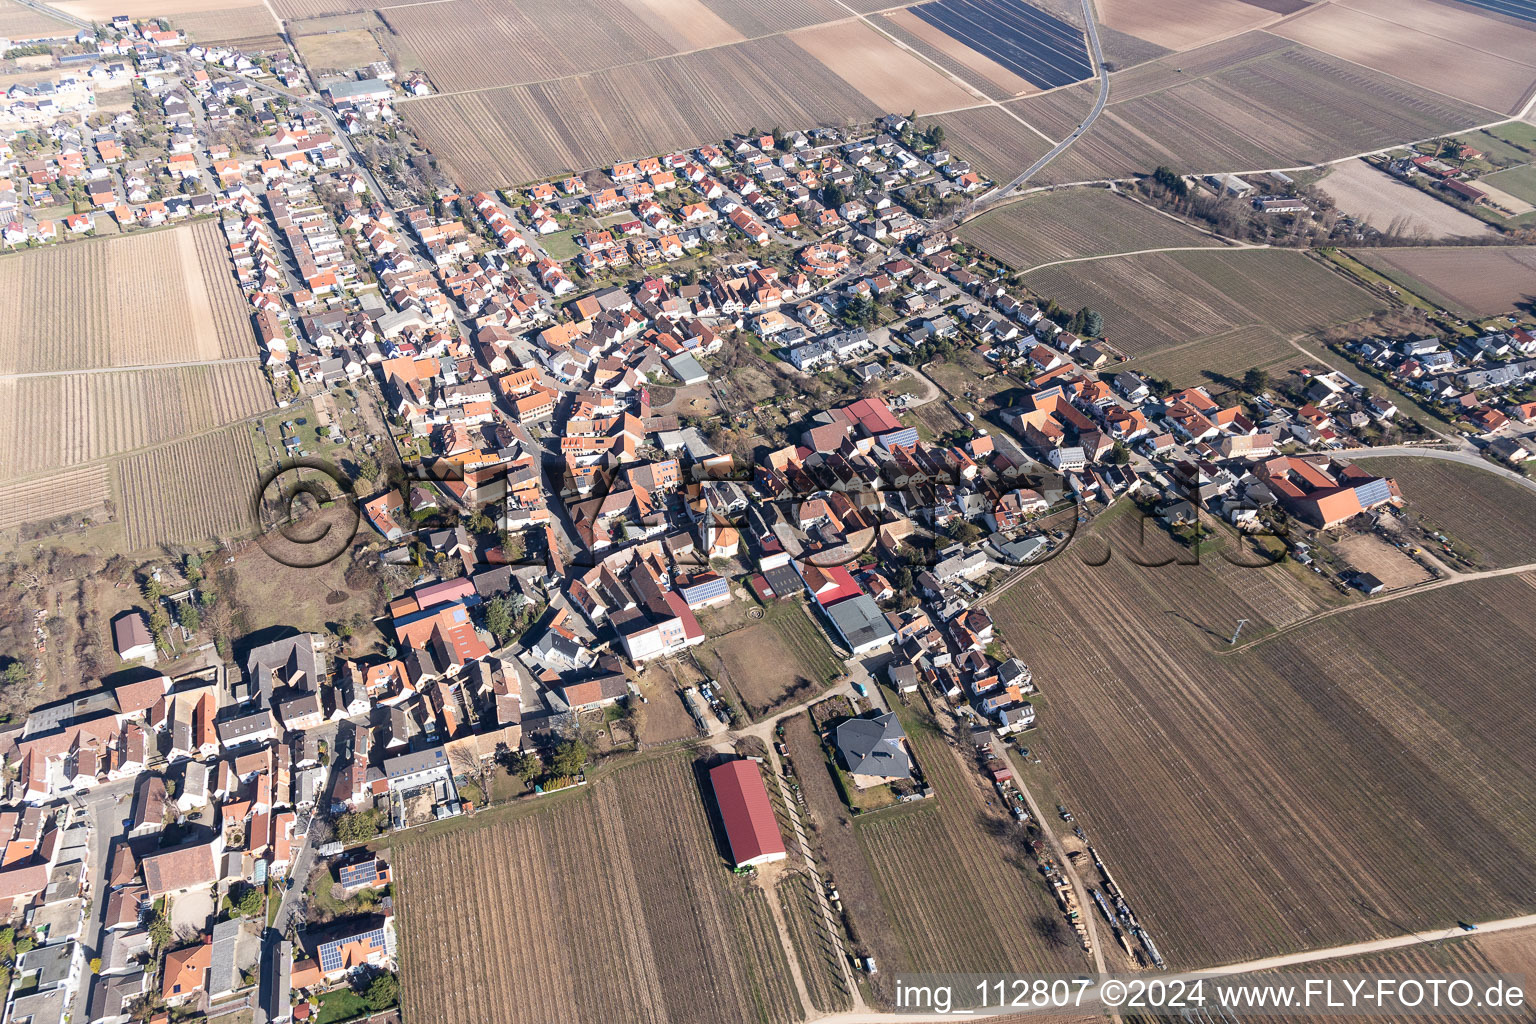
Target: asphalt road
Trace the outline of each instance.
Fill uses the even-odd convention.
[[[1090,49],[1100,84],[1097,100],[1091,112],[1077,128],[1005,186],[995,190],[975,204],[970,215],[978,213],[987,205],[1008,197],[1069,147],[1090,128],[1102,112],[1107,102],[1110,85],[1109,72],[1105,66],[1091,0],[1082,0],[1083,12]]]

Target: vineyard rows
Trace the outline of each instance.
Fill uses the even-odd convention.
[[[1214,556],[1191,565],[1145,568],[1118,554],[1094,567],[1070,555],[1050,563],[1028,588],[1018,588],[992,608],[1000,632],[1050,687],[1051,724],[1031,745],[1054,767],[1062,795],[1106,858],[1170,964],[1182,967],[1236,961],[1451,924],[1461,917],[1497,918],[1536,910],[1536,751],[1527,739],[1536,721],[1524,684],[1532,604],[1525,581],[1514,578],[1482,581],[1350,611],[1273,637],[1265,634],[1341,600],[1291,565],[1245,570]],[[1225,640],[1240,617],[1250,646],[1230,649]]]
[[[12,440],[0,453],[0,479],[33,474],[85,463],[172,440],[250,416],[274,405],[270,389],[254,360],[248,363],[0,380],[0,433]]]
[[[246,534],[252,531],[251,503],[257,475],[244,431],[229,429],[187,439],[125,458],[118,465],[120,508],[129,550],[139,551],[172,542],[197,542]]]
[[[0,529],[8,529],[26,522],[45,521],[67,513],[88,511],[112,497],[111,478],[106,465],[98,464],[49,474],[23,482],[13,483],[0,490]]]
[[[804,1018],[763,891],[731,875],[716,850],[689,758],[676,756],[635,765],[525,815],[429,837],[407,837],[395,847],[402,932],[401,963],[406,1018],[464,1020],[497,1024],[557,1020],[774,1024]]]
[[[0,325],[0,373],[45,373],[67,370],[203,361],[256,355],[255,343],[244,301],[235,282],[217,225],[209,221],[166,230],[79,242],[5,258],[0,276],[0,306],[9,312]]]

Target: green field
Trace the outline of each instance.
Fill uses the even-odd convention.
[[[1536,165],[1526,164],[1489,175],[1482,179],[1488,183],[1520,199],[1536,204]]]

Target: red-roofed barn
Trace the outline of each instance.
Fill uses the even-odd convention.
[[[737,868],[786,859],[787,853],[757,763],[746,759],[738,759],[720,765],[710,770],[710,781],[727,835],[733,860]]]

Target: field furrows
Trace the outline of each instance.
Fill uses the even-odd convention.
[[[0,529],[8,529],[23,523],[44,521],[69,513],[86,511],[100,505],[112,496],[111,477],[106,466],[100,464],[51,473],[28,481],[12,483],[0,490]]]
[[[37,473],[88,462],[164,442],[250,416],[273,405],[269,388],[254,362],[236,364],[0,380],[0,422],[13,442],[0,453],[0,479]]]
[[[816,894],[814,879],[807,873],[796,871],[787,873],[778,881],[776,893],[792,936],[804,977],[815,1009],[824,1012],[835,1012],[849,1009],[852,1005],[836,947],[828,933]]]
[[[216,224],[203,222],[174,229],[106,239],[93,239],[9,257],[0,265],[0,307],[14,312],[0,323],[0,373],[44,373],[69,370],[217,360],[255,354],[254,336]]]
[[[1283,250],[1214,250],[1210,252],[1156,253],[1050,267],[1028,274],[1024,280],[1033,293],[1051,297],[1070,309],[1087,305],[1103,314],[1107,340],[1129,356],[1142,355],[1251,324],[1266,324],[1278,330],[1299,332],[1363,318],[1383,308],[1384,302],[1299,252]],[[1297,295],[1307,295],[1307,302],[1296,302]]]
[[[816,125],[875,115],[869,100],[785,37],[773,37],[555,81],[424,99],[401,105],[403,111],[436,154],[452,166],[459,179],[476,187],[506,186],[565,171],[607,166],[617,159],[693,146],[752,123]]]
[[[402,960],[408,1015],[514,1024],[573,1016],[582,1020],[774,1023],[803,1017],[765,898],[760,891],[728,874],[715,851],[689,760],[679,757],[626,768],[581,794],[525,816],[401,843],[397,848],[403,921]]]
[[[1055,765],[1064,793],[1173,965],[1226,962],[1530,910],[1536,811],[1530,798],[1536,758],[1518,736],[1534,716],[1509,681],[1529,626],[1516,579],[1486,581],[1338,615],[1228,655],[1225,640],[1239,616],[1250,641],[1328,600],[1288,568],[1242,569],[1213,562],[1149,570],[1116,558],[1095,569],[1068,555],[994,607],[999,626],[1051,695],[1052,722],[1035,743]]]
[[[233,429],[183,440],[123,459],[118,465],[120,509],[130,550],[144,550],[170,542],[196,542],[247,534],[253,529],[250,509],[257,477],[246,432]]]
[[[1220,242],[1204,232],[1104,189],[1081,188],[1032,198],[978,218],[961,229],[961,236],[1016,269],[1028,269],[1044,262],[1164,247],[1221,246]]]

